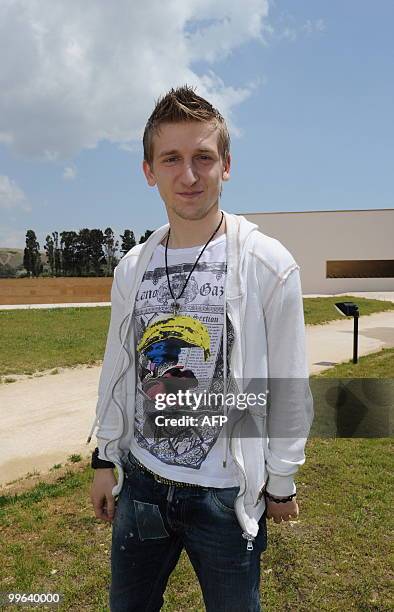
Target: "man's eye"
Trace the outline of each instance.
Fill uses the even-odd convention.
[[[174,156],[164,160],[165,163],[172,163],[178,160],[179,158],[180,157]],[[204,161],[210,161],[212,158],[208,155],[199,155],[198,158]]]

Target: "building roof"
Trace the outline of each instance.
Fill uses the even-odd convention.
[[[321,210],[299,211],[272,211],[262,212],[260,211],[236,213],[242,215],[253,215],[284,214],[300,214],[321,213],[344,212],[361,212],[390,211],[394,211],[394,208],[373,208],[371,209],[349,209],[327,210]]]

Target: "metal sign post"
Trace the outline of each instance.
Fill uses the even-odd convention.
[[[358,325],[359,311],[358,307],[355,303],[351,302],[339,302],[335,304],[335,308],[339,311],[341,315],[346,316],[354,316],[354,325],[353,348],[353,363],[358,363]]]

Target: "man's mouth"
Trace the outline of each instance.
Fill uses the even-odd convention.
[[[196,192],[182,192],[177,194],[181,196],[190,199],[196,198],[197,197],[203,193],[202,191],[198,191]]]

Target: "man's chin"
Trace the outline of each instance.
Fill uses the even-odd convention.
[[[214,205],[207,207],[196,206],[190,205],[191,206],[178,205],[173,206],[173,212],[179,217],[184,220],[200,220],[206,217],[211,211]]]

